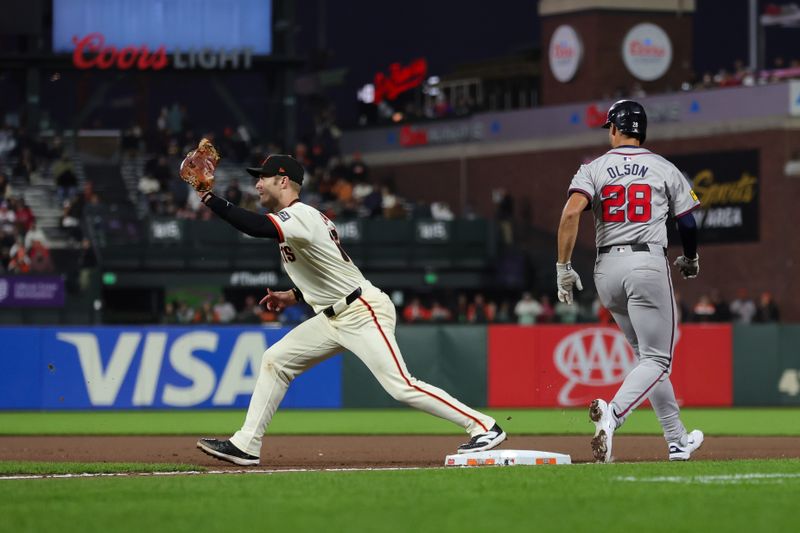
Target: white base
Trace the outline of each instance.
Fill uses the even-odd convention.
[[[527,466],[571,464],[571,456],[564,454],[531,450],[512,450],[501,449],[481,452],[447,455],[445,461],[445,466],[516,466],[520,465]]]

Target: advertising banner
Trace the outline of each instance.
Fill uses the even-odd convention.
[[[595,398],[611,399],[636,361],[634,353],[621,332],[614,326],[587,325],[583,326],[554,325],[529,327],[509,326],[489,326],[488,397],[490,407],[535,407],[586,406]],[[682,325],[675,350],[675,360],[671,377],[679,403],[688,406],[730,406],[732,402],[732,331],[730,325]]]
[[[745,406],[773,406],[777,405],[800,406],[800,330],[800,325],[792,324],[754,324],[752,325],[737,325],[734,330],[735,350],[734,378],[735,404]]]
[[[760,187],[759,154],[757,150],[702,153],[690,155],[667,156],[689,179],[702,207],[694,212],[699,231],[699,239],[701,243],[751,242],[759,240],[759,191]]]
[[[64,280],[59,276],[10,276],[6,277],[0,276],[0,307],[63,307],[65,298]]]
[[[256,382],[263,352],[287,333],[289,328],[187,327],[118,328],[114,327],[86,328],[49,328],[26,328],[22,338],[18,329],[0,329],[0,389],[0,408],[60,409],[215,408],[246,408]],[[286,407],[332,408],[341,406],[341,358],[335,357],[316,366],[294,380],[281,406]],[[24,347],[17,341],[25,338]]]

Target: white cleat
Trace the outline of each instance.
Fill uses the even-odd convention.
[[[687,434],[687,444],[682,446],[680,442],[674,442],[668,443],[669,457],[669,461],[688,461],[690,458],[692,453],[700,448],[704,441],[704,435],[702,431],[696,429]]]
[[[594,437],[591,442],[592,452],[596,462],[608,463],[612,462],[612,444],[613,436],[616,426],[611,412],[607,403],[601,399],[591,401],[589,413],[590,420],[594,423],[596,428]]]
[[[488,432],[473,436],[469,442],[461,445],[457,450],[458,454],[487,451],[493,449],[505,440],[507,436],[505,432],[501,429],[499,425],[495,424]]]

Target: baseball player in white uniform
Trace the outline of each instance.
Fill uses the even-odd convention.
[[[394,335],[396,320],[395,308],[389,297],[368,281],[341,246],[334,223],[316,209],[301,202],[299,197],[305,169],[294,159],[286,155],[274,155],[267,158],[260,167],[246,169],[258,180],[256,186],[261,204],[272,212],[264,216],[237,207],[207,191],[201,200],[219,216],[241,231],[253,236],[278,240],[284,269],[296,287],[286,291],[268,291],[261,304],[277,311],[301,301],[307,302],[317,314],[295,328],[264,353],[257,381],[243,427],[228,440],[201,438],[196,445],[204,452],[223,460],[242,466],[259,465],[263,434],[293,379],[315,364],[343,350],[349,350],[361,359],[388,393],[397,400],[452,422],[464,428],[472,438],[457,449],[459,453],[490,450],[505,440],[506,434],[491,417],[470,408],[440,389],[416,379],[409,373]]]
[[[699,272],[695,222],[691,211],[700,205],[686,178],[671,162],[641,147],[646,137],[647,120],[644,108],[638,102],[623,100],[611,105],[604,127],[609,129],[610,151],[580,168],[572,180],[558,230],[557,286],[559,300],[572,304],[572,288],[582,289],[581,279],[571,266],[571,258],[577,235],[580,215],[585,210],[592,209],[595,219],[597,255],[594,278],[600,301],[611,313],[636,353],[639,362],[628,375],[610,403],[598,398],[590,404],[589,417],[595,424],[595,435],[591,443],[594,459],[599,462],[612,461],[612,436],[637,406],[649,399],[663,429],[670,460],[686,460],[701,446],[704,436],[698,429],[688,433],[680,419],[680,412],[670,380],[677,329],[677,316],[666,250],[667,244],[666,221],[670,218],[676,218],[684,252],[675,262],[684,278],[695,278]]]

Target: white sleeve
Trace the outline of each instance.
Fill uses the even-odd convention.
[[[291,213],[285,209],[275,214],[269,214],[267,215],[276,227],[279,235],[279,242],[282,243],[289,240],[303,244],[310,242],[311,238],[311,232],[306,223],[301,218],[302,213]]]

